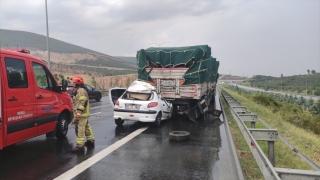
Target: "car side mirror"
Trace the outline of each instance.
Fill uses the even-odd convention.
[[[62,79],[62,84],[61,82],[62,86],[62,91],[65,92],[67,88],[68,84],[68,82],[64,79]]]

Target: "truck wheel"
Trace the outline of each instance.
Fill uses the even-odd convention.
[[[173,111],[173,107],[171,108],[170,109],[170,113],[168,119],[172,119],[173,117],[173,113],[174,115]]]
[[[154,122],[154,126],[159,127],[161,123],[161,119],[162,115],[160,111],[156,117],[155,121]]]
[[[184,141],[189,140],[190,136],[190,133],[186,131],[173,131],[169,133],[169,139],[175,141]]]
[[[115,123],[117,126],[121,126],[124,122],[124,120],[119,119],[115,119]]]
[[[189,120],[189,118],[187,114],[185,113],[183,113],[182,116],[182,121],[184,121],[185,122]]]
[[[66,137],[68,130],[68,118],[67,114],[63,113],[64,114],[61,114],[58,120],[56,127],[56,137],[58,138],[62,138]]]
[[[175,105],[173,105],[172,110],[173,111],[172,114],[172,118],[176,118],[177,116],[177,106]]]

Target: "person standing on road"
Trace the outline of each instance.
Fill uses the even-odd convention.
[[[76,140],[76,147],[72,149],[72,152],[79,152],[84,151],[84,146],[87,146],[87,148],[91,148],[94,147],[94,137],[91,126],[90,125],[88,119],[90,115],[90,109],[89,98],[87,90],[85,86],[84,85],[84,81],[82,77],[80,76],[75,76],[70,80],[72,80],[74,89],[73,89],[72,93],[73,97],[73,109],[74,117],[72,123],[75,124],[75,132],[77,137]],[[87,141],[85,143],[85,139],[86,137]]]

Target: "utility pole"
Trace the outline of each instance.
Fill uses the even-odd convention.
[[[48,63],[48,67],[50,71],[50,57],[49,42],[49,32],[48,23],[48,19],[47,4],[47,0],[45,0],[46,12],[46,23],[47,37],[47,51]]]

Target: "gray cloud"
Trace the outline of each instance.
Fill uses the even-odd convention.
[[[93,1],[81,0],[48,0],[50,38],[51,37],[110,55],[129,56],[134,56],[137,50],[144,48],[165,42],[162,46],[182,46],[208,44],[212,49],[212,55],[220,61],[220,73],[250,76],[260,74],[278,76],[282,73],[286,75],[305,74],[307,69],[313,69],[320,73],[320,1],[307,0],[287,1],[262,1],[240,0],[227,1],[205,0],[167,0],[163,1],[151,0],[97,0]],[[45,20],[45,6],[44,1],[27,0],[23,1],[13,0],[0,0],[0,28],[27,31],[45,35],[46,31]]]

